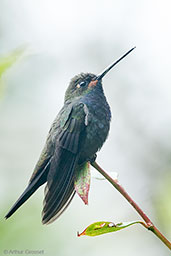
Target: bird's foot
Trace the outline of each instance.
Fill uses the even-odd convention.
[[[97,158],[97,154],[94,154],[94,156],[87,160],[91,163],[95,162],[96,158]]]

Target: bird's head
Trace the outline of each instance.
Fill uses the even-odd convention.
[[[98,91],[98,87],[101,91],[102,89],[102,79],[114,66],[131,52],[131,51],[136,48],[134,47],[113,63],[102,72],[98,75],[95,75],[91,73],[82,73],[72,78],[70,83],[66,91],[65,96],[65,102],[69,100],[73,99],[77,97],[82,96],[94,90]]]
[[[86,94],[91,91],[94,87],[101,84],[101,83],[102,82],[97,80],[97,76],[91,73],[81,73],[72,78],[68,88],[65,94],[65,101],[72,99],[76,97],[82,96]]]

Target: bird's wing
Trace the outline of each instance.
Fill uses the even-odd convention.
[[[30,179],[29,183],[31,183],[43,172],[45,168],[50,167],[51,160],[54,153],[56,141],[56,139],[61,131],[65,126],[72,110],[72,106],[68,105],[70,106],[63,107],[56,118],[55,119],[49,131],[47,139],[44,147],[42,151],[38,161],[35,167],[32,175]]]
[[[48,135],[48,137],[44,148],[36,165],[33,173],[31,177],[28,185],[17,201],[15,203],[5,217],[5,218],[9,218],[24,202],[28,200],[31,195],[43,184],[47,181],[47,177],[51,163],[52,157],[54,153],[54,147],[55,143],[53,139],[54,134],[57,134],[57,131],[60,131],[65,125],[69,117],[72,108],[68,106],[65,112],[65,116],[64,114],[64,110],[66,109],[62,108],[62,109],[57,117],[53,123]]]
[[[58,128],[57,134],[54,138],[56,141],[55,150],[53,156],[51,160],[49,172],[47,178],[47,184],[45,188],[45,193],[44,206],[42,214],[42,220],[43,224],[48,224],[55,220],[66,208],[70,202],[75,192],[74,187],[74,177],[80,150],[81,145],[84,141],[85,133],[85,128],[87,124],[87,117],[88,113],[83,103],[77,103],[72,106],[69,116],[64,122],[64,118],[65,112],[61,113],[60,120],[60,128]]]

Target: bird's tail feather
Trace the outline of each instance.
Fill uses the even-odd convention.
[[[30,182],[25,190],[19,198],[12,207],[5,217],[7,219],[23,204],[24,204],[26,200],[28,200],[31,195],[42,185],[46,182],[48,170],[49,168],[49,162],[48,162],[43,170]]]

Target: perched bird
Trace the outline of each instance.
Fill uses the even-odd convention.
[[[132,51],[136,47],[134,47],[106,69],[99,75],[95,75],[91,73],[82,73],[74,77],[71,81],[65,95],[64,105],[54,121],[50,129],[45,146],[41,154],[37,164],[26,189],[13,206],[5,217],[7,219],[42,185],[46,182],[44,201],[42,215],[42,224],[48,224],[57,219],[70,203],[75,193],[74,182],[76,169],[81,168],[82,164],[88,161],[95,161],[97,151],[101,148],[107,137],[110,128],[111,112],[103,91],[102,82],[102,78],[122,59]]]

